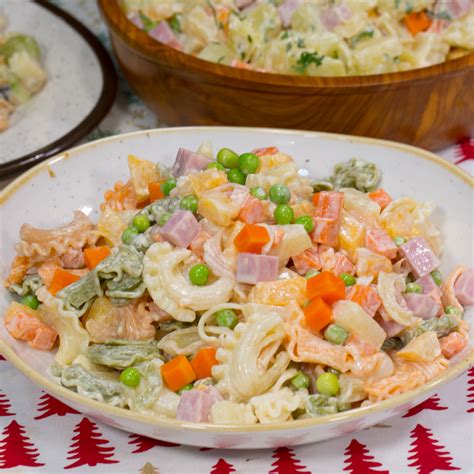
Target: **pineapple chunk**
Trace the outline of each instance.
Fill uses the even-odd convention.
[[[297,277],[284,280],[266,281],[258,282],[252,289],[249,294],[249,302],[261,304],[264,304],[280,306],[286,306],[290,301],[294,301],[301,306],[306,300],[306,280],[302,277]]]
[[[313,246],[312,242],[303,225],[282,225],[277,227],[284,231],[284,236],[280,244],[271,249],[270,253],[268,254],[278,256],[282,263],[287,261],[291,257],[300,254]]]
[[[380,272],[384,272],[389,273],[392,271],[392,264],[390,260],[386,257],[375,253],[365,248],[358,248],[355,253],[356,265],[356,270],[357,276],[363,276],[368,275],[372,276],[376,278]]]
[[[141,159],[133,155],[128,155],[128,164],[130,172],[132,184],[137,197],[138,202],[144,201],[149,198],[148,184],[157,181],[161,178],[154,163],[150,161]]]
[[[215,224],[225,227],[229,226],[232,222],[232,220],[236,218],[240,210],[239,206],[231,199],[231,197],[222,192],[213,189],[208,191],[203,192],[199,198],[198,209],[198,213]]]
[[[199,197],[204,192],[222,185],[228,183],[228,180],[225,172],[215,169],[210,169],[194,174],[189,174],[189,180],[193,189],[194,194]]]
[[[292,163],[293,161],[292,157],[286,154],[282,153],[277,153],[270,155],[265,155],[260,157],[260,165],[259,172],[262,173],[269,171],[271,169],[287,163]]]
[[[341,215],[342,215],[339,236],[339,240],[341,249],[346,251],[351,259],[354,259],[356,249],[363,246],[364,240],[365,228],[362,222],[360,221],[350,213],[343,209]]]
[[[119,211],[115,211],[106,206],[100,216],[97,226],[98,233],[105,239],[107,244],[111,246],[118,246],[122,243],[121,238],[122,233],[128,226],[135,212],[131,210]]]
[[[441,347],[435,331],[428,331],[413,339],[403,348],[397,352],[398,356],[406,360],[414,362],[430,362],[440,355],[441,355]]]

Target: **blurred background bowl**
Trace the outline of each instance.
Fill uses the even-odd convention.
[[[154,40],[129,21],[116,0],[98,0],[101,11],[109,30],[114,51],[124,75],[136,92],[160,119],[171,125],[201,125],[218,124],[305,129],[383,138],[407,143],[433,150],[440,149],[474,133],[474,53],[430,67],[398,73],[345,77],[307,77],[264,73],[234,68],[205,61],[171,48]]]

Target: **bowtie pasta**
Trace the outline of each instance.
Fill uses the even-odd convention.
[[[317,76],[338,76],[376,74],[402,71],[434,65],[466,54],[474,49],[474,3],[469,0],[229,0],[120,0],[128,19],[156,40],[169,46],[208,61],[240,68],[272,73]]]
[[[274,146],[241,153],[223,147],[215,157],[208,142],[195,152],[181,147],[171,168],[129,155],[130,180],[105,192],[97,225],[79,210],[67,226],[46,230],[23,224],[10,273],[3,283],[15,296],[2,320],[10,335],[41,351],[57,349],[51,371],[59,383],[85,397],[152,416],[221,424],[273,423],[327,415],[376,403],[420,386],[445,371],[453,357],[461,357],[468,344],[468,323],[463,319],[464,307],[474,304],[474,271],[458,266],[444,279],[438,269],[443,248],[439,232],[430,220],[434,203],[418,202],[409,197],[394,199],[380,186],[381,174],[377,166],[357,158],[335,166],[333,175],[317,181],[300,172],[293,158]]]

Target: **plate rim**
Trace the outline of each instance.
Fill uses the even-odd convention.
[[[34,151],[4,163],[0,164],[0,178],[4,178],[12,174],[19,172],[48,158],[56,155],[72,146],[94,129],[101,121],[109,111],[113,104],[116,96],[118,80],[117,74],[110,56],[98,38],[83,24],[69,13],[46,0],[33,0],[33,4],[45,9],[72,28],[89,46],[99,63],[102,79],[102,88],[98,99],[95,105],[79,124],[58,139]]]
[[[84,397],[56,383],[51,379],[32,368],[20,358],[4,339],[0,337],[0,351],[13,366],[31,380],[49,393],[83,407],[83,406],[118,419],[176,431],[185,430],[196,433],[205,431],[209,433],[268,433],[310,428],[322,425],[333,426],[338,422],[361,419],[367,415],[380,413],[390,409],[395,410],[400,406],[430,393],[439,387],[459,376],[474,365],[474,349],[461,360],[441,374],[420,387],[375,404],[321,417],[266,424],[239,424],[227,425],[207,423],[196,423],[161,417],[152,417],[123,408],[116,407]],[[474,189],[474,178],[462,169],[429,151],[413,146],[386,140],[331,133],[286,129],[221,126],[192,126],[190,127],[170,127],[136,131],[108,137],[82,144],[38,164],[24,173],[0,191],[0,207],[21,187],[37,174],[56,162],[73,158],[80,159],[81,152],[107,142],[120,141],[135,136],[160,135],[179,132],[208,132],[217,131],[256,132],[264,134],[313,136],[349,143],[371,144],[396,149],[428,160],[443,167]]]

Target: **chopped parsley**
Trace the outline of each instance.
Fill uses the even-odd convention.
[[[305,48],[305,43],[303,38],[298,38],[297,41],[297,47],[300,48]]]
[[[148,33],[150,31],[156,26],[156,23],[147,16],[140,10],[139,11],[139,17],[143,24],[143,30]]]
[[[293,45],[290,41],[288,44],[287,42],[286,48],[286,52],[289,52],[292,48]]]
[[[282,40],[288,39],[289,35],[289,33],[290,32],[286,31],[283,33],[282,34],[280,38]]]
[[[218,65],[219,63],[220,65],[225,58],[225,56],[221,56],[217,61]]]
[[[297,61],[296,65],[294,69],[300,74],[304,74],[309,66],[314,63],[316,67],[321,66],[325,55],[320,55],[316,52],[311,53],[309,52],[302,52],[299,59]]]
[[[349,42],[352,48],[353,48],[361,41],[367,39],[373,38],[374,34],[374,30],[365,30],[350,38]]]
[[[249,44],[253,43],[253,40],[251,35],[249,33],[247,37],[249,43],[251,43]]]
[[[177,15],[173,15],[168,21],[168,22],[170,26],[175,32],[180,33],[181,31],[181,23],[179,18]]]

